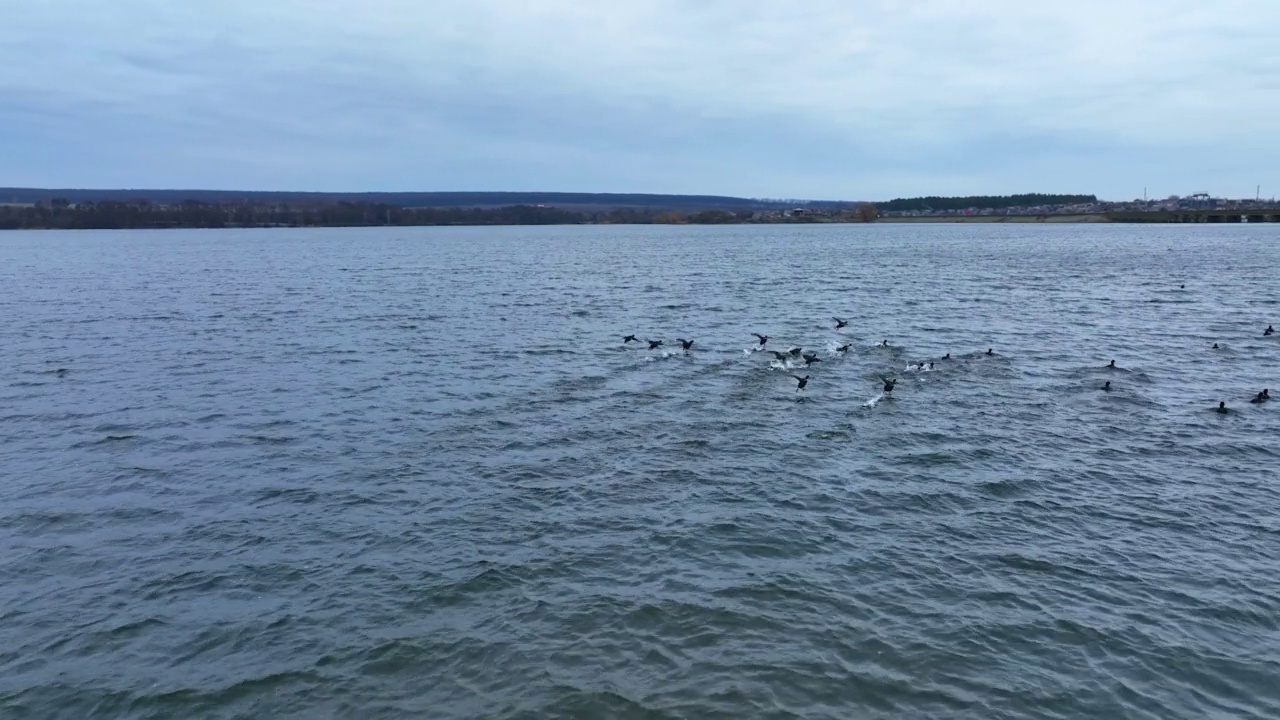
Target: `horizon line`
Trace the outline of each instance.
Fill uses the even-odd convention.
[[[527,190],[354,190],[231,189],[206,187],[79,187],[67,186],[57,187],[19,186],[0,186],[0,197],[5,193],[57,193],[61,192],[108,193],[178,193],[316,195],[322,196],[397,195],[539,195],[547,196],[571,195],[691,198],[701,198],[779,203],[874,203],[905,199],[940,198],[949,199],[995,197],[1013,197],[1025,195],[1064,196],[1090,196],[1101,202],[1107,201],[1094,193],[1026,191],[1011,193],[978,193],[951,195],[925,194],[910,196],[906,195],[876,200],[859,199],[810,198],[797,196],[735,195],[712,193],[683,193],[639,191]]]

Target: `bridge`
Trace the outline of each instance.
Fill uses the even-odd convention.
[[[1104,213],[1107,219],[1113,222],[1144,223],[1280,223],[1280,207],[1272,208],[1253,208],[1184,210],[1144,211],[1121,211]]]

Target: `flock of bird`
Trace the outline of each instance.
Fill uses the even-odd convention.
[[[1270,400],[1269,389],[1265,388],[1249,401],[1253,404],[1260,404]],[[1273,326],[1269,324],[1267,328],[1263,331],[1263,336],[1272,336],[1275,332]],[[1220,413],[1226,413],[1230,411],[1226,406],[1225,401],[1221,401],[1217,410]],[[1219,349],[1218,343],[1214,343],[1214,349]]]
[[[791,347],[785,351],[769,351],[777,361],[787,367],[786,363],[797,360],[804,363],[806,368],[823,361],[815,352],[804,352],[803,347]],[[649,350],[657,350],[664,346],[665,340],[641,339],[633,334],[623,336],[623,343],[647,343]],[[764,351],[771,337],[757,333],[751,333],[757,340],[755,351]],[[790,374],[797,382],[797,392],[805,389],[810,379],[809,375]],[[935,370],[935,363],[931,361],[923,361],[910,365],[907,369],[928,370]],[[887,393],[893,392],[897,379],[882,377],[883,391]],[[688,353],[696,341],[677,338],[684,352]],[[848,327],[848,321],[834,316],[834,329],[839,330]],[[852,344],[845,344],[834,347],[834,352],[842,356],[851,349]],[[887,339],[881,342],[880,347],[890,347]],[[994,350],[990,348],[984,354],[994,356]],[[948,352],[941,360],[948,360],[952,357]]]
[[[786,352],[768,351],[782,364],[799,358],[803,362],[806,368],[822,361],[815,353],[805,353],[801,347],[791,347]],[[658,350],[665,344],[663,340],[641,339],[633,334],[623,336],[623,344],[647,342],[649,350]],[[811,376],[790,374],[797,382],[796,392],[804,391]],[[1269,390],[1265,388],[1250,400],[1250,403],[1259,404],[1270,400]],[[763,351],[770,339],[768,336],[752,332],[757,341],[756,350]],[[931,361],[922,361],[917,364],[910,365],[907,369],[933,370],[935,363]],[[897,383],[896,379],[882,377],[884,393],[891,393]],[[684,352],[688,353],[696,341],[677,338]],[[834,329],[839,330],[848,326],[848,321],[833,316]],[[836,346],[835,352],[843,356],[851,347],[851,344]],[[1231,412],[1224,401],[1220,401],[1217,412],[1222,413]],[[1263,336],[1271,336],[1276,332],[1271,324],[1263,332]],[[1111,381],[1106,381],[1101,390],[1112,391]],[[1108,369],[1117,369],[1116,362],[1113,358],[1108,365]],[[880,347],[890,347],[887,339],[881,342]],[[990,347],[984,355],[994,355],[994,350]],[[948,352],[941,360],[949,360],[951,356]],[[1219,344],[1214,342],[1213,349],[1220,349]]]

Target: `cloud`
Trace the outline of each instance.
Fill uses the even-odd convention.
[[[623,4],[562,0],[311,0],[168,2],[161,0],[42,0],[9,8],[0,35],[0,184],[336,189],[522,189],[733,193],[746,195],[867,198],[944,192],[1081,191],[1128,198],[1149,184],[1164,194],[1201,189],[1238,196],[1257,183],[1279,182],[1273,127],[1280,100],[1280,5],[1266,0],[1021,3],[1004,0],[810,0],[804,4],[751,0],[636,0]]]

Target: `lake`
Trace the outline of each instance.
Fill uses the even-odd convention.
[[[816,226],[414,228],[0,233],[0,718],[149,718],[847,718],[1276,719],[1280,707],[1280,403],[1249,403],[1263,387],[1280,391],[1280,336],[1261,332],[1280,321],[1280,225],[820,225]]]

